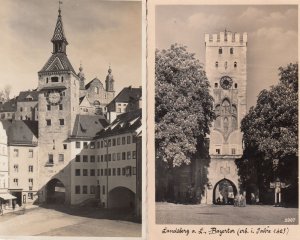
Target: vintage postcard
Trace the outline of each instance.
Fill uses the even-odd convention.
[[[146,136],[144,121],[142,117],[143,105],[146,57],[145,56],[145,4],[141,1],[114,1],[80,0],[47,1],[33,0],[0,0],[0,27],[2,39],[0,48],[1,56],[0,67],[2,74],[0,86],[0,239],[7,239],[23,237],[40,239],[48,236],[85,238],[90,237],[106,237],[140,239],[145,235],[145,157],[144,136]]]
[[[149,228],[149,239],[294,239],[299,234],[298,187],[298,6],[297,2],[286,4],[275,2],[264,5],[252,3],[248,4],[237,2],[212,3],[197,1],[185,3],[174,1],[152,1],[148,6],[148,93],[148,116],[154,116],[148,120],[148,189],[149,219],[147,224]],[[154,120],[154,126],[149,122]]]

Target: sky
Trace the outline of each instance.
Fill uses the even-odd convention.
[[[141,2],[128,2],[89,0],[63,0],[62,8],[62,16],[65,34],[68,42],[67,55],[74,69],[78,73],[81,60],[87,83],[97,76],[103,84],[110,64],[115,81],[115,88],[116,92],[127,86],[139,87],[142,83],[141,64],[141,55],[142,39],[141,32],[142,20]],[[51,55],[52,49],[51,39],[53,35],[58,15],[58,0],[0,0],[0,30],[1,34],[0,53],[0,69],[1,75],[0,90],[8,84],[12,87],[11,98],[21,91],[36,88],[38,83],[38,73]]]
[[[298,14],[296,5],[238,5],[226,6],[217,5],[213,6],[205,5],[174,5],[172,6],[156,6],[156,48],[161,49],[169,48],[171,44],[176,43],[182,44],[188,47],[188,51],[195,53],[200,62],[205,64],[205,50],[204,33],[218,33],[226,29],[232,32],[236,32],[241,33],[248,32],[247,59],[247,107],[256,105],[257,96],[262,89],[269,89],[271,85],[276,85],[278,82],[278,68],[298,61]]]

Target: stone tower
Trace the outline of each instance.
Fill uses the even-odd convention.
[[[42,69],[38,73],[39,82],[38,83],[39,98],[38,103],[39,137],[39,182],[41,191],[39,197],[40,201],[45,201],[47,193],[46,185],[51,180],[59,181],[68,190],[70,185],[69,162],[71,158],[70,145],[68,138],[71,134],[75,121],[76,115],[79,111],[79,78],[73,68],[67,56],[67,48],[68,42],[65,36],[60,8],[53,36],[51,40],[53,47],[53,51],[50,57]],[[66,193],[66,202],[68,202],[69,193]]]
[[[242,134],[240,130],[240,124],[242,119],[246,113],[246,95],[247,73],[247,62],[246,58],[247,46],[247,33],[239,34],[226,31],[211,35],[205,33],[206,64],[205,62],[206,74],[211,86],[211,93],[214,98],[214,106],[216,118],[211,129],[209,152],[211,160],[208,170],[208,178],[209,180],[205,198],[207,203],[215,203],[217,199],[222,191],[222,186],[232,185],[228,189],[231,193],[231,197],[239,191],[237,169],[234,160],[242,156]]]
[[[105,89],[107,93],[107,97],[108,99],[112,99],[113,98],[115,94],[114,85],[114,78],[112,74],[112,70],[110,66],[109,65],[108,73],[106,77],[105,84]]]

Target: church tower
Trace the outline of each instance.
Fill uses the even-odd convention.
[[[235,159],[240,158],[242,154],[242,134],[240,130],[241,119],[246,115],[246,95],[247,73],[247,61],[246,57],[247,47],[247,33],[239,34],[230,32],[225,30],[225,32],[211,35],[205,33],[205,39],[206,61],[205,65],[207,77],[211,86],[211,93],[214,98],[214,107],[216,115],[216,119],[213,124],[210,135],[210,143],[209,152],[211,160],[208,170],[208,186],[206,199],[207,203],[216,203],[218,198],[226,198],[226,202],[239,191],[237,169],[235,163]]]
[[[39,80],[38,85],[39,96],[38,105],[39,137],[39,178],[41,191],[39,196],[41,201],[46,198],[46,193],[45,184],[52,179],[58,179],[67,189],[70,185],[70,179],[68,171],[68,162],[71,158],[70,145],[67,138],[71,135],[76,116],[79,111],[79,78],[73,68],[67,56],[67,48],[68,42],[65,35],[60,7],[58,11],[58,16],[53,36],[51,40],[53,47],[53,51],[50,57],[44,66],[38,73]],[[70,200],[66,198],[66,203]]]
[[[107,93],[107,98],[109,99],[113,99],[114,95],[115,95],[114,84],[114,78],[112,74],[112,70],[110,66],[109,65],[108,73],[106,77],[105,84],[105,89]]]

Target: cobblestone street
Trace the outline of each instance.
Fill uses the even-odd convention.
[[[111,212],[101,209],[76,209],[60,207],[58,208],[38,208],[27,211],[23,214],[17,213],[11,213],[6,215],[0,216],[0,236],[22,235],[31,236],[77,236],[100,237],[137,237],[141,236],[141,224],[132,222],[132,218],[129,213],[115,211]]]
[[[201,225],[231,225],[271,225],[298,224],[298,208],[286,208],[263,205],[248,205],[245,207],[236,207],[229,205],[224,206],[218,205],[187,205],[167,203],[156,203],[156,224],[181,224],[188,225],[186,224]]]

